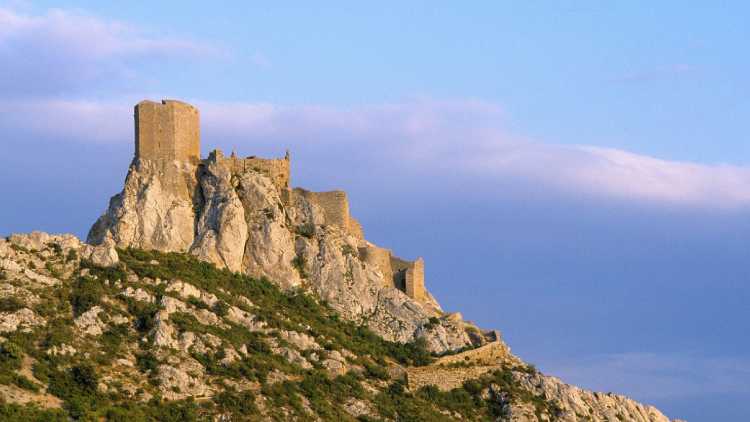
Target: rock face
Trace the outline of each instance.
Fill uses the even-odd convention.
[[[100,246],[88,253],[101,265],[113,265],[108,253],[112,246],[190,253],[219,267],[258,277],[266,277],[284,288],[309,288],[346,318],[367,324],[378,333],[389,339],[404,342],[424,337],[431,351],[442,352],[484,342],[482,336],[471,338],[466,332],[463,321],[444,318],[434,298],[420,303],[396,288],[384,285],[378,269],[361,258],[356,251],[370,243],[353,235],[347,227],[326,224],[326,210],[293,191],[280,189],[267,174],[251,169],[239,172],[222,162],[220,153],[216,153],[199,165],[139,158],[131,165],[123,192],[113,197],[108,211],[92,226],[87,242]]]
[[[537,374],[513,373],[518,382],[529,391],[556,402],[561,411],[555,420],[563,422],[575,422],[581,420],[586,420],[594,422],[621,421],[644,422],[670,422],[670,419],[653,406],[644,405],[624,396],[608,393],[600,393],[588,391],[566,384],[554,377]],[[496,395],[493,391],[493,396],[501,405],[505,406],[510,421],[537,421],[534,408],[529,406],[519,406],[507,402],[501,393]]]
[[[139,133],[137,123],[136,155],[129,169],[123,191],[112,198],[108,209],[91,228],[87,242],[98,247],[85,249],[86,258],[107,267],[117,263],[113,247],[190,253],[219,267],[257,277],[265,277],[286,289],[304,289],[314,292],[346,318],[366,325],[387,339],[403,342],[424,338],[430,351],[442,352],[485,343],[486,339],[477,328],[459,319],[446,317],[435,299],[423,287],[423,260],[415,264],[396,259],[403,270],[400,276],[406,283],[398,289],[396,279],[398,275],[359,251],[381,250],[365,240],[358,222],[350,216],[346,194],[340,191],[317,193],[289,188],[289,155],[282,159],[270,159],[226,157],[217,149],[205,160],[196,159],[192,129],[187,140],[180,137],[180,131]],[[187,108],[181,119],[198,118],[192,109]],[[184,103],[163,102],[165,110],[176,104],[186,108]],[[192,153],[167,154],[163,152],[184,150]],[[148,103],[149,107],[162,107],[155,103]],[[147,123],[151,126],[157,113]],[[196,122],[187,127],[199,127]],[[171,120],[162,123],[169,127]]]
[[[93,226],[88,237],[88,243],[99,245],[111,240],[119,247],[127,246],[148,249],[177,252],[186,251],[193,244],[195,237],[195,203],[200,199],[195,196],[198,190],[196,175],[197,167],[187,162],[137,159],[130,167],[123,191],[111,199],[108,211]]]

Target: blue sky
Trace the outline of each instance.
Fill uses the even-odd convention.
[[[408,257],[425,256],[429,287],[448,310],[458,310],[485,327],[500,328],[514,351],[547,372],[590,388],[621,392],[656,405],[672,416],[697,421],[740,419],[750,411],[750,342],[747,338],[750,184],[750,56],[745,55],[750,7],[743,3],[625,2],[381,2],[372,6],[340,2],[270,6],[228,1],[208,9],[199,3],[171,2],[0,2],[0,138],[6,153],[0,156],[0,234],[39,229],[83,235],[121,185],[132,154],[132,105],[144,98],[180,98],[201,107],[204,153],[214,146],[248,155],[279,156],[292,149],[294,185],[317,189],[345,188],[369,238]]]

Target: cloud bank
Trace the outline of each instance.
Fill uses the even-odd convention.
[[[322,105],[295,106],[245,102],[226,103],[187,98],[201,108],[205,145],[234,145],[240,153],[255,154],[282,145],[297,151],[323,150],[330,161],[363,168],[371,168],[374,177],[398,168],[430,174],[453,174],[485,180],[487,185],[510,178],[517,178],[570,194],[724,209],[750,206],[750,168],[737,166],[697,164],[664,160],[615,149],[536,142],[508,129],[506,112],[499,105],[474,99],[449,100],[417,99],[396,103],[338,107]],[[137,65],[147,60],[152,66],[174,60],[190,60],[221,52],[211,45],[150,34],[130,25],[77,12],[53,9],[40,16],[28,16],[0,7],[0,107],[0,129],[4,135],[33,142],[35,138],[54,139],[59,142],[132,143],[132,105],[144,98],[160,98],[154,94],[117,94],[117,88],[139,78]],[[97,99],[81,98],[81,93],[98,95]]]
[[[137,76],[134,66],[138,61],[194,58],[220,54],[220,50],[213,46],[188,40],[151,35],[140,29],[121,22],[103,19],[78,12],[54,9],[41,16],[24,15],[7,8],[0,8],[0,91],[4,97],[18,96],[68,94],[84,89],[91,92],[104,85],[131,80]]]
[[[750,169],[742,166],[700,164],[664,160],[620,150],[592,146],[547,144],[528,140],[508,129],[506,114],[498,105],[477,100],[440,101],[421,99],[398,103],[352,107],[308,106],[285,106],[263,103],[222,103],[192,99],[201,109],[205,145],[235,145],[241,154],[254,154],[269,147],[327,151],[332,164],[347,156],[356,166],[370,166],[374,174],[390,171],[381,167],[383,162],[429,174],[449,172],[492,182],[514,177],[567,193],[601,197],[723,209],[750,206]],[[5,133],[17,133],[27,137],[57,138],[62,142],[132,142],[132,105],[140,98],[133,97],[127,101],[38,100],[16,101],[0,101],[0,128]]]

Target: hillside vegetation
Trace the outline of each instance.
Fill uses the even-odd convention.
[[[538,414],[554,418],[558,405],[521,387],[513,373],[530,371],[528,367],[500,367],[447,392],[430,385],[410,389],[406,378],[408,368],[430,365],[435,359],[419,341],[405,344],[383,340],[362,325],[343,320],[332,309],[301,289],[282,291],[273,283],[218,269],[187,254],[148,252],[133,249],[119,250],[120,264],[109,268],[97,267],[52,243],[42,252],[15,247],[16,258],[53,284],[39,283],[23,271],[2,271],[1,279],[14,292],[3,296],[0,310],[9,316],[27,310],[34,316],[22,329],[3,333],[0,342],[1,383],[24,399],[0,404],[0,419],[12,421],[43,420],[99,420],[158,421],[223,420],[406,420],[420,421],[501,419],[507,412],[506,402],[526,402]]]

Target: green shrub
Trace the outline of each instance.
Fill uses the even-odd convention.
[[[214,313],[221,317],[223,317],[227,315],[229,310],[229,305],[222,301],[217,301],[211,308]]]
[[[102,297],[105,293],[105,290],[101,282],[90,277],[79,277],[73,285],[70,301],[75,317],[79,316],[100,303]]]
[[[305,279],[309,276],[308,275],[306,271],[306,261],[305,257],[301,255],[297,255],[292,261],[292,265],[298,272],[301,278]]]
[[[296,234],[302,237],[308,238],[308,239],[313,237],[315,233],[315,225],[311,223],[306,223],[296,227],[295,230]]]
[[[191,296],[187,299],[187,303],[188,303],[198,309],[201,309],[208,310],[211,308],[205,302],[196,297],[192,296]]]
[[[14,374],[13,379],[13,383],[20,388],[34,392],[39,392],[39,386],[24,376],[22,375]]]
[[[15,312],[25,307],[24,303],[18,299],[14,297],[2,297],[0,300],[0,312]]]
[[[245,417],[259,413],[255,401],[255,395],[249,391],[237,392],[229,388],[228,388],[213,397],[213,401],[216,406],[224,412],[228,412],[239,418]]]
[[[158,369],[159,362],[155,355],[151,351],[147,351],[136,355],[136,364],[140,371],[146,373],[150,372],[153,373]]]
[[[48,410],[29,405],[23,406],[15,404],[0,403],[0,420],[7,422],[27,422],[31,421],[40,422],[68,422],[69,419],[63,410],[55,409]]]
[[[20,366],[23,354],[23,349],[14,343],[9,341],[4,341],[0,346],[0,367],[8,369],[18,369]]]

